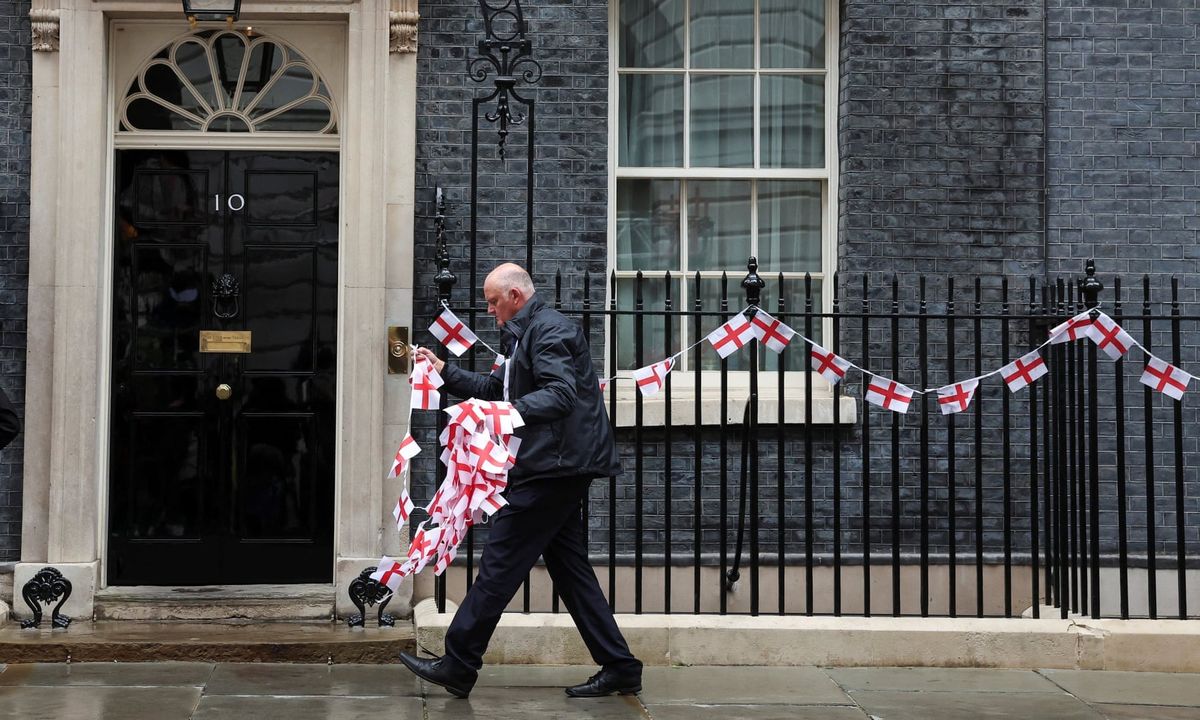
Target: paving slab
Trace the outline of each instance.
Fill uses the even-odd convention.
[[[747,705],[655,705],[646,707],[654,720],[868,720],[869,716],[856,707],[842,706]]]
[[[1061,693],[1060,687],[1033,671],[1021,670],[959,668],[829,668],[825,670],[834,681],[846,690],[913,691],[1005,692],[1010,693],[1037,692]]]
[[[213,672],[213,663],[72,663],[9,665],[0,672],[0,686],[61,686],[76,685],[99,686],[177,686],[203,687]]]
[[[1195,674],[1158,673],[1154,672],[1092,671],[1043,670],[1041,674],[1082,700],[1091,703],[1100,703],[1181,706],[1200,706],[1200,685]]]
[[[204,691],[206,695],[353,696],[418,696],[421,682],[401,666],[351,665],[247,664],[218,664]]]
[[[0,718],[19,718],[29,720],[188,720],[200,698],[201,688],[167,687],[107,687],[85,686],[45,687],[0,687]]]
[[[1200,720],[1200,708],[1112,704],[1096,704],[1091,707],[1099,711],[1107,720]]]
[[[453,698],[440,687],[427,686],[426,711],[428,720],[526,720],[545,718],[570,718],[574,720],[645,720],[644,712],[636,697],[624,696],[584,699],[574,699],[546,688],[497,688],[493,687],[475,688],[468,699]]]
[[[418,698],[389,698],[383,706],[379,698],[344,697],[268,697],[222,696],[204,696],[193,716],[193,720],[228,720],[232,718],[252,718],[256,720],[378,720],[383,717],[392,720],[422,720],[424,712],[422,699]]]
[[[577,666],[519,666],[485,665],[480,671],[476,687],[551,687],[564,688],[584,682],[599,669]]]
[[[1000,720],[1104,720],[1103,716],[1084,703],[1066,694],[1032,693],[940,692],[852,691],[851,696],[868,715],[887,720]]]
[[[665,668],[649,667],[644,669],[642,699],[647,705],[692,703],[696,704],[797,705],[850,705],[849,697],[820,669],[812,667],[671,667]]]

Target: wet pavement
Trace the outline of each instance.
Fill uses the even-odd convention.
[[[152,720],[242,718],[261,720],[363,720],[387,717],[393,720],[579,718],[587,720],[871,720],[1049,719],[1060,720],[1200,720],[1200,675],[1093,671],[899,668],[730,667],[646,668],[641,696],[580,700],[567,699],[560,688],[586,679],[590,668],[512,666],[486,667],[469,700],[453,699],[440,688],[424,685],[400,666],[377,665],[176,663],[85,663],[0,666],[0,717],[27,720]]]

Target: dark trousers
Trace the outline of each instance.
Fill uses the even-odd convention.
[[[482,658],[501,615],[541,555],[544,561],[557,591],[573,619],[595,663],[621,671],[641,670],[641,663],[634,658],[616,623],[587,556],[586,533],[582,518],[582,502],[586,498],[589,480],[578,478],[559,478],[531,481],[509,487],[505,494],[509,504],[492,517],[490,534],[479,563],[479,571],[449,627],[445,639],[446,656],[463,667],[478,671],[482,664]]]

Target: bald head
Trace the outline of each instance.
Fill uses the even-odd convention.
[[[505,263],[495,268],[485,279],[483,290],[489,314],[493,315],[501,326],[520,310],[535,292],[532,281],[527,271],[515,263]]]

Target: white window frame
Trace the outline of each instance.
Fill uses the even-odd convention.
[[[617,279],[635,277],[637,271],[617,271],[617,184],[620,179],[679,179],[681,200],[685,199],[688,180],[730,179],[749,180],[822,180],[821,271],[811,273],[813,280],[821,282],[821,313],[832,311],[832,279],[836,269],[838,212],[838,169],[837,134],[839,79],[840,21],[838,0],[825,0],[826,29],[824,66],[821,70],[761,68],[759,0],[755,0],[755,39],[754,68],[740,69],[692,69],[690,53],[690,0],[684,0],[684,68],[619,68],[620,0],[609,0],[609,117],[606,298],[611,305],[613,289],[608,280],[615,271]],[[619,78],[625,74],[680,74],[684,74],[683,168],[619,166]],[[745,74],[754,76],[754,114],[753,167],[739,168],[690,167],[690,114],[686,111],[690,98],[690,76],[702,74]],[[761,168],[760,79],[763,74],[823,76],[825,107],[824,166],[820,168]],[[677,425],[693,423],[694,369],[688,368],[691,353],[685,353],[684,368],[672,372],[673,420]],[[692,303],[688,295],[696,270],[687,269],[687,206],[681,201],[679,233],[683,272],[672,276],[682,278],[683,296],[673,298],[676,308],[690,309]],[[728,421],[739,422],[749,379],[749,371],[729,371],[728,376],[731,391]],[[708,397],[709,391],[719,393],[719,371],[703,371],[703,422],[719,422],[718,404]],[[832,393],[826,382],[813,382],[814,422],[831,422]],[[618,425],[631,425],[636,390],[631,383],[618,383]],[[777,398],[777,371],[759,371],[760,401],[769,404]],[[802,397],[810,371],[786,371],[785,387],[789,398]],[[751,183],[751,254],[758,256],[758,183]],[[851,398],[842,398],[841,422],[855,423],[856,407]],[[649,418],[661,415],[662,395],[647,401]],[[691,337],[691,322],[684,322],[681,329],[684,348],[700,339]],[[777,283],[778,270],[764,266],[760,271],[770,287]],[[731,315],[744,307],[744,295],[730,296]],[[612,357],[610,325],[605,322],[606,346],[605,359]],[[805,272],[784,272],[791,283],[802,283]],[[829,338],[832,332],[832,320],[822,321],[822,337]],[[775,411],[760,405],[760,418],[769,422]],[[802,422],[792,412],[800,403],[789,403],[788,422]],[[719,278],[722,271],[700,271],[701,278]],[[655,352],[647,352],[646,363],[662,359]],[[735,269],[728,272],[731,281],[744,277]],[[659,279],[656,271],[648,280]]]

